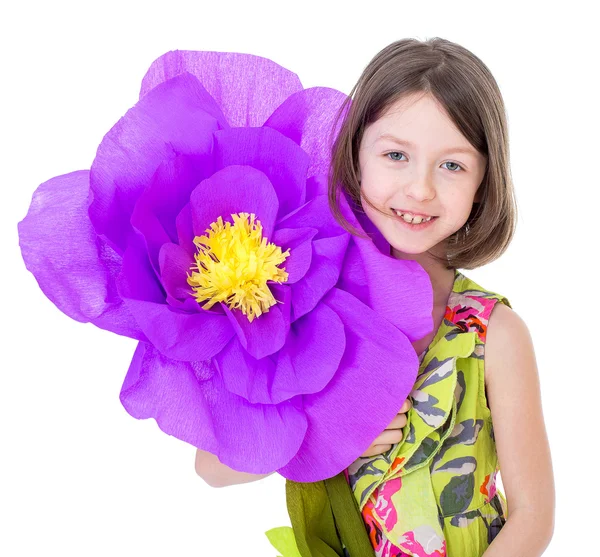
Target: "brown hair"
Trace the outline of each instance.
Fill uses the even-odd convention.
[[[354,207],[362,210],[358,169],[358,151],[366,126],[376,121],[394,103],[405,95],[421,92],[431,94],[445,109],[449,117],[464,136],[478,151],[487,157],[487,166],[478,192],[479,202],[475,202],[469,218],[463,227],[448,238],[448,250],[444,262],[447,268],[473,269],[497,259],[507,248],[515,232],[517,212],[509,161],[508,129],[504,103],[496,81],[485,64],[466,48],[441,38],[435,37],[423,42],[416,39],[404,39],[393,43],[381,50],[367,66],[338,113],[336,123],[344,116],[339,133],[333,145],[329,179],[329,203],[336,218],[345,229],[354,234],[361,235],[343,216],[338,205],[340,195],[345,195]]]

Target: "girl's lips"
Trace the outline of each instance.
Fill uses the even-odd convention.
[[[416,224],[406,222],[403,218],[394,213],[394,216],[398,222],[406,228],[410,230],[417,231],[423,230],[431,226],[435,222],[438,217],[432,217],[429,221]]]
[[[427,218],[433,215],[431,215],[413,211],[411,210],[407,210],[399,208],[392,208],[392,210],[396,213],[408,213],[412,215],[419,216],[426,218]]]

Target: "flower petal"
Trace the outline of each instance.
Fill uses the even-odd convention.
[[[327,175],[320,174],[312,176],[307,180],[306,185],[306,201],[312,200],[314,198],[318,196],[324,196],[328,195]]]
[[[337,370],[345,348],[344,325],[336,313],[322,303],[312,312],[297,321],[292,325],[284,347],[275,355],[257,359],[249,355],[243,348],[237,339],[233,339],[221,353],[215,357],[215,362],[223,377],[227,389],[253,403],[278,404],[299,395],[316,393],[325,387]]]
[[[307,424],[299,400],[285,402],[278,405],[252,405],[242,398],[228,392],[220,376],[207,361],[182,362],[169,360],[148,343],[139,343],[122,387],[120,398],[125,409],[136,419],[154,418],[164,432],[199,448],[215,454],[222,463],[234,469],[249,473],[262,474],[271,472],[288,462],[297,451],[305,435]]]
[[[35,191],[26,217],[18,224],[19,242],[25,265],[34,276],[43,292],[63,313],[80,322],[90,322],[100,328],[140,340],[147,339],[117,293],[115,279],[122,265],[121,257],[102,238],[97,236],[88,216],[89,171],[77,171],[64,175],[55,177],[41,184]]]
[[[128,244],[123,256],[121,272],[117,278],[117,286],[119,294],[124,300],[131,299],[150,301],[160,304],[165,302],[165,292],[161,284],[159,275],[152,266],[147,253],[144,240],[140,233],[132,230],[129,236]]]
[[[94,199],[90,207],[90,218],[98,234],[104,234],[121,254],[125,250],[130,225],[129,221],[135,203],[151,179],[160,163],[180,154],[201,155],[212,152],[213,132],[226,125],[211,114],[216,105],[195,77],[189,74],[184,74],[158,86],[127,112],[104,137],[99,147],[91,168],[90,183]]]
[[[194,313],[184,312],[173,308],[166,303],[166,294],[149,261],[142,238],[138,234],[132,232],[127,249],[123,257],[123,268],[117,282],[118,290],[129,310],[133,314],[147,338],[164,355],[175,360],[193,361],[211,358],[223,348],[235,333],[225,316],[221,312],[204,310],[196,304]]]
[[[290,253],[288,257],[284,262],[283,267],[289,275],[286,284],[294,284],[303,278],[310,267],[312,259],[312,240],[319,231],[313,228],[299,229],[280,229],[275,231],[272,240],[273,243],[281,248],[283,252],[289,249]]]
[[[196,236],[202,236],[212,223],[217,221],[218,217],[222,217],[224,221],[231,220],[231,214],[243,212],[254,213],[263,226],[263,237],[271,238],[273,232],[275,221],[279,206],[278,200],[274,189],[267,177],[260,171],[248,166],[229,166],[217,172],[197,186],[192,193],[190,200],[193,231]]]
[[[334,127],[336,117],[347,96],[337,90],[324,87],[313,87],[296,93],[287,98],[268,119],[263,125],[276,129],[300,145],[310,156],[310,166],[308,170],[308,176],[328,173],[331,157],[331,150],[334,140],[338,133],[343,118],[340,118],[335,128]]]
[[[346,258],[338,287],[351,293],[401,330],[411,341],[415,341],[427,335],[432,329],[433,294],[430,280],[428,275],[421,265],[414,261],[397,259],[391,256],[382,254],[372,241],[353,236],[348,247]]]
[[[189,72],[197,77],[221,108],[228,122],[232,127],[249,126],[262,126],[271,113],[290,95],[302,89],[302,85],[297,75],[268,59],[253,55],[237,53],[186,51],[177,50],[166,53],[154,61],[142,81],[140,98],[159,84],[183,72]]]
[[[396,328],[351,295],[338,289],[333,289],[324,301],[343,321],[346,332],[346,349],[338,372],[321,392],[303,397],[304,406],[309,422],[307,434],[300,449],[292,461],[277,471],[288,479],[301,482],[311,482],[334,476],[346,468],[360,456],[380,433],[389,425],[410,392],[418,372],[418,358],[408,339]]]
[[[212,157],[200,156],[179,155],[160,164],[146,189],[139,198],[132,213],[131,222],[132,226],[144,236],[151,262],[155,270],[159,272],[158,254],[162,244],[176,242],[178,237],[176,226],[176,217],[188,202],[192,191],[201,181],[213,173]]]
[[[279,202],[279,218],[283,217],[303,203],[305,196],[305,185],[309,160],[308,156],[296,143],[275,130],[268,128],[234,128],[215,132],[214,136],[215,140],[215,168],[219,169],[232,165],[245,165],[253,167],[262,172],[268,177],[277,194]]]
[[[159,257],[159,264],[162,284],[167,293],[168,297],[183,303],[190,298],[197,307],[198,304],[193,297],[194,293],[187,281],[188,273],[194,263],[194,259],[187,252],[177,244],[167,243],[161,247]]]
[[[197,250],[193,242],[194,238],[194,233],[192,221],[192,213],[191,204],[188,202],[182,209],[176,218],[177,239],[180,246],[192,257],[193,257]]]
[[[231,310],[222,303],[222,306],[241,344],[253,358],[260,359],[275,353],[283,347],[290,328],[290,301],[291,293],[289,287],[279,287],[274,283],[267,283],[275,298],[279,303],[269,308],[270,310],[251,321],[238,309]]]
[[[311,267],[301,281],[291,286],[292,292],[292,322],[314,309],[322,299],[337,283],[350,237],[346,232],[338,236],[314,240],[312,244],[313,251]]]
[[[132,299],[126,299],[127,306],[137,319],[150,342],[164,355],[174,360],[188,361],[209,359],[218,353],[229,341],[235,334],[226,317],[216,312],[202,310],[197,313],[186,313],[172,309],[169,305],[148,301]]]
[[[319,195],[306,203],[293,212],[279,220],[277,223],[278,228],[315,228],[319,230],[317,238],[337,236],[347,233],[335,219],[329,206],[327,195]]]

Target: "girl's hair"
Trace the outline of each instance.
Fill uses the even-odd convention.
[[[345,229],[354,234],[361,235],[343,216],[338,204],[340,195],[345,195],[355,208],[362,209],[358,171],[358,151],[366,127],[382,116],[389,107],[405,95],[422,92],[431,94],[445,109],[449,117],[464,136],[477,150],[488,158],[485,173],[479,190],[480,202],[475,203],[466,224],[448,238],[446,258],[442,259],[447,268],[476,268],[497,259],[507,248],[514,234],[517,213],[509,162],[508,128],[503,100],[496,81],[485,64],[466,48],[441,38],[436,37],[423,42],[416,39],[405,39],[392,43],[377,54],[365,69],[338,113],[336,124],[344,116],[339,133],[333,144],[329,180],[329,203],[336,218]],[[366,200],[376,210],[383,212]]]

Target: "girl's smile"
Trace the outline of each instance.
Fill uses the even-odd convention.
[[[392,212],[400,224],[409,230],[419,231],[432,227],[437,217],[432,216],[426,216],[415,213],[408,212],[392,209]]]

